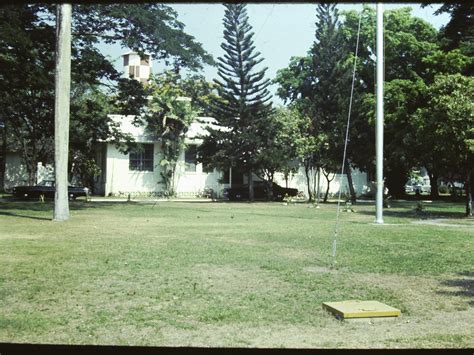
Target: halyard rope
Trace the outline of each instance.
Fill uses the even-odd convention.
[[[340,201],[341,197],[341,180],[344,173],[346,156],[348,141],[348,137],[350,124],[353,95],[355,83],[356,66],[357,62],[360,32],[361,22],[363,10],[360,11],[359,17],[357,37],[353,70],[351,91],[350,98],[346,128],[344,148],[343,155],[341,172],[340,176],[338,197],[337,208],[336,220],[334,232],[333,244],[332,248],[333,266],[337,265],[336,264],[337,240],[339,229]]]

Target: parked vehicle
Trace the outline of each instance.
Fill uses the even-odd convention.
[[[34,186],[17,186],[13,187],[12,192],[15,197],[22,198],[39,198],[40,196],[44,196],[44,198],[54,198],[55,190],[55,181],[51,180],[43,180],[43,181]],[[90,190],[86,187],[68,185],[68,194],[70,199],[74,200],[78,197],[83,196],[87,196],[89,191]]]
[[[249,196],[249,189],[248,184],[241,185],[226,189],[224,193],[228,198],[229,200],[234,201],[248,200]],[[286,195],[293,197],[298,195],[298,190],[293,188],[286,188],[282,187],[275,183],[272,183],[273,201],[283,201]],[[263,200],[267,198],[268,186],[265,182],[257,181],[254,184],[254,198],[257,200]]]

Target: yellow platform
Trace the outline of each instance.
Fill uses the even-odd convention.
[[[323,308],[336,315],[342,318],[360,318],[383,317],[397,317],[401,315],[401,311],[397,309],[377,301],[366,301],[348,300],[350,301],[332,302],[325,302],[322,304]]]

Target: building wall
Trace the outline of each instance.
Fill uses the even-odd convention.
[[[20,154],[16,152],[7,152],[5,159],[5,178],[4,185],[5,189],[9,189],[16,186],[26,185],[28,180],[28,175],[25,166],[22,164]]]
[[[367,193],[370,189],[370,182],[367,181],[367,174],[356,169],[352,173],[352,178],[355,191],[358,196]],[[297,175],[296,173],[288,179],[288,187],[292,188],[296,188],[304,193],[305,196],[308,197],[306,176],[303,167],[299,168]],[[338,193],[340,187],[342,187],[342,194],[348,194],[349,192],[348,182],[346,174],[337,174],[329,184],[329,194],[333,195]],[[319,184],[322,197],[325,194],[328,184],[325,176],[321,173]],[[278,184],[286,188],[286,182],[282,173],[276,173],[274,181]],[[317,173],[310,176],[310,183],[312,187],[315,186],[313,178],[316,178],[316,184],[317,182]],[[332,178],[333,174],[329,176]]]
[[[129,154],[122,154],[113,144],[109,143],[107,145],[106,172],[105,195],[113,195],[132,192],[152,192],[161,191],[157,183],[158,181],[159,173],[156,164],[159,160],[159,156],[157,144],[154,144],[154,160],[155,164],[154,171],[133,171],[129,170]]]
[[[26,168],[21,159],[20,153],[16,152],[8,152],[6,155],[6,166],[4,188],[9,189],[15,186],[19,186],[28,185],[28,176]],[[36,178],[38,183],[44,180],[54,180],[54,169],[51,164],[47,164],[44,166],[40,161],[37,165],[37,176]]]
[[[124,195],[140,193],[158,193],[163,192],[163,184],[161,183],[160,168],[159,164],[162,157],[159,150],[159,143],[154,143],[154,166],[153,171],[134,171],[129,169],[129,154],[121,153],[112,143],[107,143],[106,173],[104,195]],[[219,172],[206,173],[202,171],[202,164],[196,164],[196,172],[185,172],[184,152],[182,152],[178,161],[176,171],[176,189],[178,196],[195,196],[207,188],[212,188],[216,193],[223,189],[224,185],[221,186],[218,181],[220,177]]]

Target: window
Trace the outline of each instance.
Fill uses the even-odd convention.
[[[129,68],[129,76],[133,78],[139,78],[140,76],[140,66],[136,66],[130,65]]]
[[[186,150],[185,153],[185,171],[190,172],[196,172],[196,164],[197,150],[197,146],[195,145],[189,145]]]
[[[137,148],[129,152],[129,170],[134,171],[153,171],[153,167],[154,163],[153,161],[154,151],[154,144],[139,144]]]
[[[123,56],[124,62],[124,64],[122,65],[127,66],[129,65],[129,55],[125,55]]]

